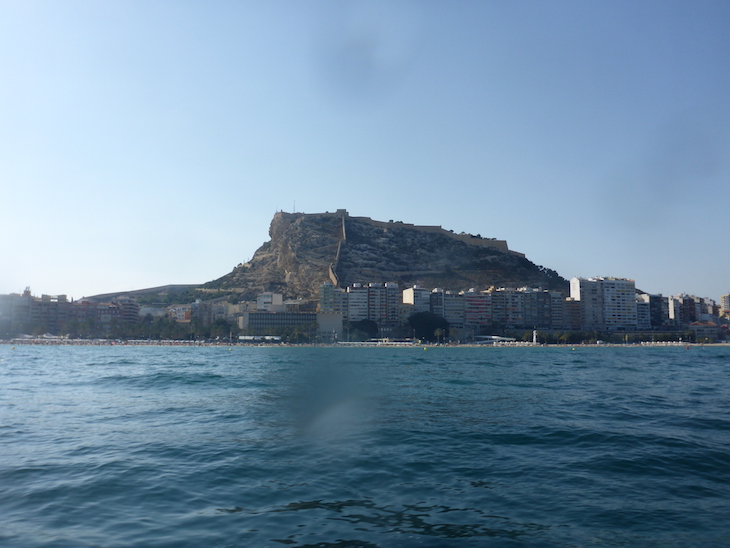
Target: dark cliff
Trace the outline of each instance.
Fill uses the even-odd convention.
[[[341,210],[335,213],[311,214],[277,212],[272,220],[269,232],[271,239],[258,249],[249,263],[239,265],[230,273],[203,286],[237,291],[245,298],[252,298],[261,291],[275,291],[291,297],[317,298],[319,286],[328,279],[344,287],[355,282],[365,283],[395,281],[406,287],[417,284],[427,288],[440,287],[453,290],[486,289],[492,286],[537,287],[568,292],[568,282],[553,271],[534,264],[521,254],[508,250],[506,242],[464,234],[455,234],[437,227],[421,227],[398,222],[381,222],[362,217],[351,217]]]

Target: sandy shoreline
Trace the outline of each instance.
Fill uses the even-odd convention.
[[[212,341],[135,340],[124,341],[101,339],[0,339],[0,344],[16,346],[145,346],[168,347],[320,347],[377,348],[476,348],[483,347],[496,348],[535,348],[539,347],[552,348],[645,347],[655,348],[660,347],[719,347],[730,346],[730,342],[705,343],[671,342],[651,342],[620,344],[610,344],[606,343],[598,344],[536,344],[528,342],[501,342],[485,344],[473,344],[469,343],[459,344],[403,343],[391,343],[387,342],[371,343],[315,344],[265,343],[232,343]]]

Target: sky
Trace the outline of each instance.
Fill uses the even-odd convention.
[[[638,289],[668,295],[687,293],[717,299],[730,291],[727,212],[730,189],[730,1],[629,0],[316,2],[0,0],[0,293],[65,294],[72,298],[172,284],[201,284],[228,273],[267,240],[270,221],[277,211],[316,213],[346,208],[351,215],[429,225],[506,240],[511,248],[566,277],[614,276],[635,279]]]

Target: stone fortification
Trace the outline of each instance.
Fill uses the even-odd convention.
[[[494,248],[506,252],[510,252],[524,257],[524,254],[509,250],[508,246],[506,241],[493,238],[483,238],[479,236],[463,233],[457,234],[452,231],[447,230],[439,225],[418,225],[396,221],[381,221],[375,220],[369,217],[353,217],[348,214],[347,210],[340,209],[335,212],[309,214],[301,213],[297,215],[332,216],[342,218],[343,222],[343,239],[346,239],[345,228],[345,219],[369,224],[378,227],[386,229],[406,228],[432,234],[440,234],[448,236],[456,240],[462,241],[468,244]],[[277,216],[284,212],[278,212]]]
[[[272,220],[269,232],[271,239],[259,248],[250,262],[239,266],[231,273],[206,285],[210,287],[237,288],[248,297],[262,291],[276,291],[290,297],[315,298],[322,282],[329,280],[341,287],[357,282],[361,283],[394,281],[405,285],[419,284],[425,287],[440,287],[456,290],[508,285],[519,286],[527,285],[567,291],[567,282],[553,271],[535,265],[521,254],[509,250],[506,241],[454,233],[437,226],[421,226],[399,222],[384,222],[365,217],[350,217],[345,209],[334,212],[312,214],[277,212]]]
[[[431,234],[436,234],[445,235],[453,239],[464,242],[470,245],[475,245],[494,248],[505,252],[509,252],[508,246],[506,241],[489,238],[483,238],[469,234],[456,234],[437,225],[416,225],[408,223],[396,222],[386,222],[374,220],[368,217],[349,217],[350,219],[355,220],[385,229],[390,229],[405,228]]]

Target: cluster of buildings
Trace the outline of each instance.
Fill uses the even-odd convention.
[[[291,332],[295,330],[308,338],[320,337],[328,340],[341,335],[343,320],[342,315],[323,312],[318,310],[317,303],[299,299],[285,300],[282,294],[271,292],[264,292],[256,296],[256,301],[233,303],[219,300],[207,301],[197,300],[193,303],[172,305],[164,308],[144,307],[140,309],[140,315],[164,316],[181,323],[196,321],[205,327],[220,319],[236,324],[245,336],[278,335]]]
[[[609,277],[573,278],[570,283],[570,296],[566,297],[562,292],[531,288],[491,288],[486,290],[450,291],[439,288],[430,289],[414,286],[401,291],[395,283],[354,284],[347,288],[336,288],[328,281],[321,286],[319,307],[322,311],[338,313],[350,321],[366,319],[375,321],[382,329],[403,325],[413,313],[428,312],[444,317],[452,328],[472,334],[491,327],[581,331],[618,332],[673,330],[687,328],[703,329],[703,333],[718,327],[722,313],[730,314],[730,294],[722,297],[722,308],[712,299],[683,294],[669,297],[637,292],[634,280]]]
[[[456,339],[483,333],[494,328],[597,332],[632,332],[693,330],[697,339],[716,339],[728,325],[726,317],[730,315],[730,294],[721,296],[720,306],[712,299],[684,294],[666,297],[637,291],[633,280],[621,277],[572,278],[569,294],[537,288],[491,288],[484,290],[453,291],[415,286],[402,288],[396,282],[357,284],[341,289],[328,280],[320,286],[318,302],[299,300],[285,300],[280,293],[262,292],[254,302],[231,303],[223,300],[201,301],[164,307],[140,307],[132,298],[118,298],[102,304],[91,300],[69,301],[64,295],[33,297],[28,289],[22,294],[0,295],[0,333],[22,332],[30,326],[40,326],[43,332],[59,333],[70,321],[87,322],[108,331],[116,322],[135,322],[148,315],[166,317],[181,323],[196,321],[205,326],[223,319],[238,326],[245,336],[275,335],[294,330],[307,336],[326,340],[341,339],[345,322],[371,321],[376,323],[383,338],[407,331],[408,318],[417,313],[426,312],[445,318]]]
[[[140,308],[132,298],[120,297],[111,302],[98,302],[88,299],[74,301],[68,299],[66,295],[43,295],[39,297],[31,295],[30,289],[26,288],[22,294],[0,294],[0,333],[19,333],[40,329],[44,332],[58,333],[72,323],[84,324],[109,330],[114,324],[122,322],[132,323],[138,321]]]

